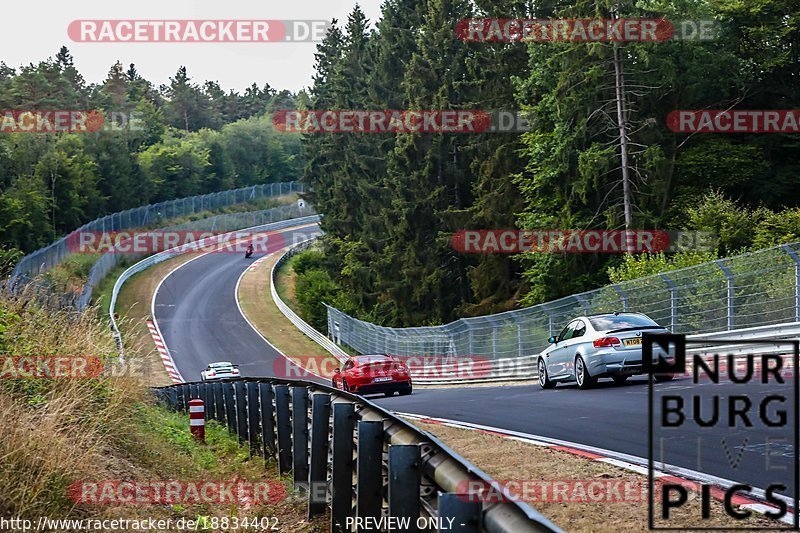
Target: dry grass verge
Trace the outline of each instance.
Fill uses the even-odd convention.
[[[157,408],[137,372],[137,354],[129,350],[126,368],[94,378],[8,378],[0,380],[0,472],[0,516],[35,520],[44,516],[54,519],[185,518],[194,520],[216,517],[276,516],[281,531],[325,531],[325,517],[308,522],[304,504],[289,498],[270,504],[241,505],[237,504],[95,504],[76,502],[70,498],[69,487],[75,482],[187,480],[229,481],[235,478],[277,482],[290,494],[290,480],[278,477],[274,462],[251,456],[225,429],[211,422],[207,429],[207,443],[204,447],[189,437],[188,416]],[[81,316],[43,310],[31,299],[24,297],[10,299],[0,296],[0,355],[5,365],[23,356],[97,357],[109,367],[117,360],[112,354],[115,346],[109,331],[89,313]]]
[[[508,439],[480,432],[434,424],[422,423],[412,420],[415,425],[434,434],[447,445],[498,481],[531,482],[552,481],[627,480],[639,487],[646,487],[647,477],[606,463],[595,461],[551,448]],[[566,531],[575,532],[611,531],[616,532],[639,532],[648,530],[647,517],[648,504],[645,491],[645,497],[636,501],[591,502],[535,501],[528,502],[533,507]],[[754,513],[752,517],[744,521],[735,521],[725,516],[721,502],[713,501],[711,507],[712,518],[702,523],[703,527],[766,527],[786,526]],[[700,525],[700,504],[695,493],[681,511],[682,516],[670,521],[671,527],[696,527]]]
[[[313,362],[314,368],[308,369],[331,378],[332,374],[326,374],[325,369],[333,369],[340,365],[337,359],[296,328],[275,305],[271,295],[271,282],[270,275],[272,268],[284,251],[273,254],[245,273],[241,281],[237,297],[245,315],[261,334],[266,338],[279,350],[300,364]]]

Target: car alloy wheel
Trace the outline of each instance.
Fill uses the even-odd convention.
[[[581,356],[577,356],[574,364],[576,380],[579,388],[584,389],[590,388],[595,383],[595,379],[590,376],[587,369],[584,361]]]

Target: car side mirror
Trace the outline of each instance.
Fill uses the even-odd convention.
[[[341,372],[340,368],[335,368],[334,371],[335,374],[337,374]]]
[[[557,341],[556,337],[552,336],[548,338],[548,342],[552,344],[555,344]]]

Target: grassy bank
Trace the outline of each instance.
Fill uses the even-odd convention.
[[[222,428],[212,423],[207,427],[207,445],[200,445],[189,437],[188,416],[159,408],[143,383],[137,353],[128,352],[125,368],[119,366],[113,353],[114,343],[107,331],[88,313],[80,317],[42,309],[24,295],[14,299],[0,298],[0,350],[4,364],[4,378],[0,382],[0,433],[0,516],[34,519],[43,516],[51,518],[179,518],[276,516],[281,531],[316,531],[324,529],[325,521],[307,522],[303,505],[289,497],[269,504],[158,504],[144,505],[75,503],[68,490],[74,483],[119,480],[147,483],[162,480],[270,480],[281,484],[291,494],[289,481],[278,476],[274,462],[254,457]],[[25,356],[45,356],[71,358],[98,358],[108,372],[98,377],[67,378],[20,378],[9,372],[11,362]]]

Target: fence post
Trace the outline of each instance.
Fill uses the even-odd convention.
[[[247,395],[249,440],[251,455],[258,452],[258,437],[260,433],[260,419],[259,396],[258,383],[254,382],[246,382]]]
[[[628,297],[627,292],[623,289],[617,284],[611,284],[612,288],[616,291],[620,298],[623,312],[627,312],[628,308]]]
[[[408,526],[402,530],[411,533],[418,531],[416,522],[420,515],[420,483],[421,479],[420,462],[420,445],[390,445],[388,455],[388,506],[388,515],[392,517],[410,518]]]
[[[590,311],[590,306],[583,295],[581,294],[575,294],[574,296],[575,298],[579,303],[583,309],[585,314],[587,315],[591,314]]]
[[[554,314],[545,304],[541,304],[542,308],[548,316],[548,324],[549,336],[554,336]]]
[[[735,299],[733,272],[720,260],[714,261],[726,277],[727,283],[727,330],[730,331],[734,329],[734,304],[735,306],[734,297]]]
[[[292,439],[293,461],[293,478],[295,491],[303,491],[307,490],[309,469],[308,464],[308,391],[306,387],[302,386],[292,386]]]
[[[274,388],[275,397],[278,449],[279,473],[284,474],[290,471],[292,467],[292,450],[291,433],[292,429],[289,408],[289,387],[286,385],[279,385]]]
[[[248,440],[248,423],[246,405],[246,392],[245,383],[241,381],[234,382],[236,414],[237,418],[237,433],[240,443],[244,442]]]
[[[673,281],[665,274],[659,274],[659,277],[667,284],[670,294],[670,329],[674,334],[677,323],[677,304],[676,287]]]
[[[346,519],[352,515],[353,436],[355,420],[353,404],[343,402],[333,404],[332,469],[331,483],[332,489],[331,518],[330,530],[334,533],[345,532]]]
[[[237,434],[237,425],[236,410],[234,404],[234,384],[230,382],[223,384],[224,399],[225,403],[226,421],[230,434]]]
[[[331,395],[327,393],[317,393],[312,396],[312,412],[311,439],[308,483],[309,487],[308,518],[325,513],[327,500],[327,467]]]
[[[782,247],[787,254],[794,260],[795,264],[795,321],[800,322],[800,256],[790,247],[786,243]]]
[[[272,385],[269,383],[259,383],[259,391],[261,410],[261,422],[263,454],[265,458],[272,455],[276,452],[274,418]]]
[[[440,520],[440,532],[446,531],[450,533],[456,532],[461,533],[480,533],[482,526],[482,505],[480,501],[469,501],[474,498],[469,495],[465,495],[453,493],[440,493],[438,500],[439,518],[453,518],[451,528],[447,520]]]
[[[382,502],[382,464],[383,442],[383,421],[365,421],[358,421],[356,465],[356,517],[377,519],[381,517]],[[359,531],[367,531],[367,528],[359,528]]]

